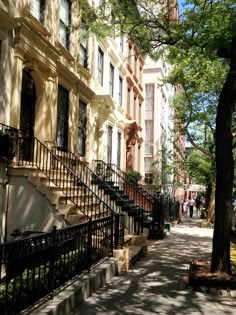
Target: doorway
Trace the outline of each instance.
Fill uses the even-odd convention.
[[[67,151],[68,141],[68,125],[69,105],[69,91],[60,85],[58,87],[58,92],[57,113],[57,145],[58,149],[63,151]]]
[[[109,125],[108,124],[107,131],[107,163],[110,164],[112,163],[112,138],[113,128]]]
[[[20,128],[22,135],[22,142],[20,147],[21,157],[22,161],[33,161],[34,153],[34,136],[35,116],[36,90],[34,81],[29,71],[23,69],[22,81],[21,100],[20,123]]]

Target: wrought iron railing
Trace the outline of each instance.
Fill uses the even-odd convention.
[[[56,290],[67,282],[83,272],[88,271],[100,261],[111,256],[112,254],[114,240],[119,231],[119,220],[117,216],[110,216],[92,221],[58,230],[55,227],[52,232],[45,233],[35,236],[0,244],[0,315],[13,315],[17,314],[31,306],[36,302],[45,297],[52,297]],[[117,230],[113,230],[115,226]]]
[[[112,215],[115,215],[114,210],[108,205],[88,186],[84,183],[78,175],[71,169],[54,153],[50,150],[36,138],[30,138],[23,136],[20,130],[0,123],[0,135],[9,135],[12,144],[14,142],[14,155],[6,158],[11,159],[15,156],[14,164],[21,165],[28,165],[37,167],[54,185],[55,192],[56,196],[63,197],[63,201],[62,202],[64,205],[69,203],[71,207],[75,206],[80,213],[84,215],[84,221],[91,219],[95,219]],[[116,239],[116,243],[122,244],[123,241],[121,236],[119,236],[119,243]],[[120,216],[120,223],[123,223],[124,219]],[[58,191],[62,195],[63,196],[58,195]],[[25,157],[31,157],[28,159]]]
[[[87,219],[96,219],[114,214],[113,209],[108,206],[90,187],[86,185],[81,177],[75,171],[68,167],[61,157],[60,158],[36,138],[33,138],[32,142],[28,148],[31,150],[33,146],[34,155],[32,161],[26,161],[23,156],[27,155],[26,148],[21,146],[23,140],[19,138],[20,143],[18,144],[19,148],[19,155],[17,159],[18,165],[27,165],[27,164],[35,166],[57,187],[59,191],[63,193],[63,203],[73,205],[79,209]]]
[[[123,179],[117,175],[114,169],[112,164],[108,164],[101,160],[93,160],[92,168],[94,173],[95,173],[99,180],[105,182],[109,189],[113,194],[117,194],[121,200],[116,201],[119,205],[119,202],[125,204],[123,208],[125,208],[128,214],[128,217],[133,217],[133,228],[135,233],[139,234],[143,232],[144,208],[137,203],[137,198],[134,198],[136,193],[130,194],[132,193],[128,194],[128,189],[130,185],[129,184],[125,185]],[[107,187],[100,186],[104,189]],[[132,191],[132,186],[129,190]]]
[[[136,204],[137,204],[143,209],[148,211],[152,210],[154,199],[154,195],[149,192],[143,188],[143,186],[139,184],[139,182],[134,180],[130,175],[123,171],[114,164],[107,164],[107,167],[111,169],[112,171],[112,179],[116,185],[117,182],[118,184],[123,186],[124,191],[129,197],[129,198],[134,200]]]
[[[18,129],[14,128],[11,127],[4,124],[0,123],[0,159],[3,159],[8,160],[13,158],[17,153],[17,140],[19,136],[20,133]]]
[[[124,223],[124,227],[127,233],[135,233],[139,234],[141,232],[142,220],[142,210],[140,209],[134,212],[134,210],[127,201],[126,207],[127,211],[122,211],[122,206],[117,206],[117,204],[122,204],[125,202],[121,195],[117,191],[116,187],[114,187],[107,179],[113,174],[109,174],[109,170],[107,168],[106,177],[100,175],[95,168],[91,169],[86,163],[82,161],[73,153],[68,149],[61,151],[55,148],[54,149],[55,155],[59,157],[61,161],[79,177],[81,181],[93,190],[96,194],[100,198],[116,213],[122,214],[125,216]]]
[[[102,162],[104,161],[96,160],[95,159],[93,168],[100,174],[100,176],[109,181],[113,182],[114,186],[120,187],[119,189],[123,190],[126,195],[137,204],[140,208],[144,210],[144,226],[154,229],[164,229],[165,221],[169,221],[170,217],[171,201],[167,196],[161,194],[153,193],[144,188],[144,186],[137,181],[133,180],[135,179],[127,173],[123,171],[114,164],[109,164]]]

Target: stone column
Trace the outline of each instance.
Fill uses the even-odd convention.
[[[12,127],[19,128],[20,126],[20,117],[21,97],[22,78],[23,64],[23,58],[20,54],[16,54],[14,59],[14,63],[13,72],[14,73],[12,87],[12,104],[10,114],[10,123]]]
[[[79,103],[79,99],[76,85],[74,85],[74,87],[70,90],[69,103],[69,119],[68,124],[69,122],[68,139],[68,148],[74,153],[78,152],[77,151],[77,147],[78,135],[77,137],[78,129],[78,117]]]
[[[58,78],[56,77],[49,76],[45,82],[45,102],[44,106],[45,126],[46,130],[45,131],[45,140],[53,145],[57,144],[56,143],[56,136],[57,116],[57,88]]]

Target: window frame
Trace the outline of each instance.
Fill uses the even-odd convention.
[[[131,108],[131,89],[128,85],[127,92],[127,113],[130,114]]]
[[[30,0],[30,14],[37,20],[41,23],[43,24],[44,23],[45,15],[45,4],[46,0]],[[39,6],[36,10],[36,5],[38,5],[39,3]]]
[[[101,85],[102,87],[103,85],[104,68],[104,54],[103,50],[99,47],[98,48],[97,68],[97,80]]]
[[[113,98],[114,94],[114,79],[115,69],[112,63],[110,63],[109,70],[109,88],[110,94]]]
[[[87,131],[87,121],[88,123],[87,114],[87,107],[88,105],[80,99],[79,100],[78,121],[78,127],[77,140],[77,148],[78,154],[82,157],[84,157],[86,154],[86,149]]]
[[[89,67],[88,66],[88,40],[86,37],[84,40],[83,36],[87,30],[87,28],[85,24],[81,20],[80,28],[80,59],[80,64],[85,68]],[[82,55],[81,53],[82,51],[83,53]],[[82,57],[83,55],[83,59]]]
[[[119,104],[122,108],[123,102],[123,79],[120,75],[119,77]]]
[[[71,23],[71,1],[69,0],[60,0],[60,5],[59,22],[59,37],[61,45],[67,49],[69,49],[70,43],[70,31],[69,27]],[[68,22],[64,21],[62,18],[62,3],[64,2],[68,3],[68,9],[67,16]],[[66,38],[63,38],[61,30],[62,30],[65,32]]]
[[[145,84],[145,110],[146,112],[151,111],[153,111],[154,105],[154,84]],[[148,88],[152,88],[150,94],[148,94]]]

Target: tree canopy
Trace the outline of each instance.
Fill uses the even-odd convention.
[[[195,143],[205,150],[210,148],[213,139],[216,165],[215,218],[211,271],[223,271],[231,274],[230,251],[230,234],[232,215],[231,199],[232,195],[234,167],[233,162],[233,131],[235,120],[236,86],[236,5],[235,0],[186,0],[182,16],[178,16],[177,4],[175,0],[103,0],[97,8],[83,7],[83,18],[89,29],[98,36],[121,36],[125,34],[137,43],[142,54],[147,54],[154,59],[158,59],[168,48],[170,53],[170,59],[175,66],[172,76],[173,83],[177,83],[184,87],[184,92],[179,95],[175,105],[179,108],[179,117],[184,123],[183,127]],[[199,129],[205,129],[205,139],[200,139],[197,123],[201,122]]]

